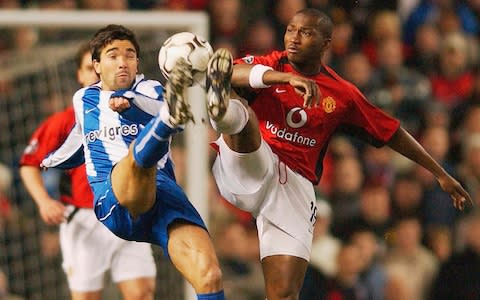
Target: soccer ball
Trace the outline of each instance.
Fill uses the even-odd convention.
[[[210,44],[202,37],[189,32],[182,32],[173,35],[167,39],[159,50],[158,61],[160,69],[163,75],[168,79],[170,72],[178,59],[183,58],[192,65],[192,72],[194,84],[197,83],[204,87],[205,87],[205,76],[208,62],[213,53],[213,50]]]

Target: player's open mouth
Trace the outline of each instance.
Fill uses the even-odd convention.
[[[288,46],[287,51],[288,53],[292,53],[294,54],[298,53],[298,49],[297,48],[289,47]]]

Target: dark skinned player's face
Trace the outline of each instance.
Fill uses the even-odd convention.
[[[289,61],[295,65],[300,71],[308,66],[312,67],[312,65],[319,65],[323,54],[329,44],[330,39],[323,37],[323,34],[319,31],[318,18],[311,16],[300,14],[296,14],[287,26],[284,38],[284,43],[288,56]]]

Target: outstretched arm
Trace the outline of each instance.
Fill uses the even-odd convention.
[[[426,151],[406,130],[400,127],[388,143],[391,148],[401,154],[422,166],[431,172],[435,176],[441,187],[445,192],[449,193],[453,201],[454,206],[462,211],[467,200],[473,203],[471,197],[464,189],[459,182],[446,172]]]
[[[265,85],[282,84],[288,84],[294,87],[295,91],[304,98],[304,106],[307,107],[317,106],[320,100],[321,93],[320,92],[318,86],[314,81],[291,73],[281,72],[273,70],[268,70],[263,73],[262,80]],[[251,87],[250,82],[251,82],[250,78],[252,69],[255,65],[243,64],[234,65],[232,80],[232,86],[239,87]]]

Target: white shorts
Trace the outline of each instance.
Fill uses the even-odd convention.
[[[79,209],[70,221],[62,223],[60,227],[60,241],[63,258],[63,268],[67,276],[69,287],[72,291],[82,292],[97,291],[103,289],[105,275],[108,270],[114,283],[144,277],[156,277],[156,268],[150,244],[123,240],[113,234],[101,223],[97,219],[92,209]]]
[[[310,257],[316,208],[314,189],[312,183],[286,166],[263,140],[259,149],[252,153],[237,153],[228,148],[221,136],[216,142],[219,147],[219,152],[212,169],[215,178],[221,195],[234,205],[243,210],[251,212],[253,216],[257,218],[257,226],[259,238],[261,258],[274,255],[285,255],[296,256],[309,261]]]

